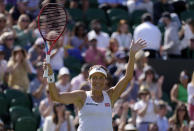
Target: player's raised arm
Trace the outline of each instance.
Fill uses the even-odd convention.
[[[137,52],[145,47],[146,47],[146,41],[145,41],[141,39],[140,38],[137,42],[132,41],[130,49],[130,53],[128,62],[125,75],[116,85],[116,86],[112,88],[108,91],[109,95],[111,98],[112,103],[114,103],[120,96],[127,86],[128,84],[131,80],[133,76],[134,68],[135,55],[136,53]]]
[[[53,71],[50,65],[51,64],[46,64],[46,61],[43,66],[43,67],[45,70],[48,66],[48,76],[47,80],[48,82],[49,90],[51,97],[52,100],[55,101],[66,104],[77,104],[75,105],[79,104],[78,106],[80,106],[79,102],[80,103],[83,103],[84,102],[86,97],[85,92],[80,90],[76,91],[70,92],[59,93],[55,85],[55,83]]]

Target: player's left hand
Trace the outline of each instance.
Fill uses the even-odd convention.
[[[134,53],[134,54],[140,50],[146,47],[147,45],[146,41],[141,39],[138,39],[135,43],[132,39],[131,47],[130,48],[130,52]]]

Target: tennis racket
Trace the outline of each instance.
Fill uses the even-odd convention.
[[[67,15],[68,15],[66,10],[65,9],[63,5],[55,3],[49,3],[47,4],[41,8],[41,9],[38,16],[38,28],[41,35],[44,40],[46,56],[46,63],[50,63],[50,54],[53,48],[57,41],[62,35],[66,27],[68,18]],[[48,77],[48,67],[44,72],[43,77],[46,78]],[[48,34],[52,32],[56,33],[55,34],[52,38],[51,37],[50,39]],[[48,41],[49,45],[47,43]]]

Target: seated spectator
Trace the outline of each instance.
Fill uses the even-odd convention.
[[[148,66],[144,69],[144,73],[140,76],[139,80],[140,84],[140,86],[142,85],[146,87],[147,87],[151,94],[151,97],[153,97],[157,99],[160,99],[162,96],[162,87],[164,79],[164,76],[162,76],[157,79],[157,75],[153,68],[149,66]]]
[[[188,97],[187,92],[187,88],[189,80],[189,76],[186,70],[184,70],[180,72],[179,79],[179,83],[175,83],[172,88],[171,91],[171,101],[176,103],[177,104],[183,103],[187,103],[187,99]]]
[[[117,31],[112,33],[111,38],[114,38],[118,41],[119,45],[119,49],[129,50],[127,49],[129,49],[132,38],[132,36],[130,32],[129,33],[128,25],[126,20],[120,20],[120,23],[119,21]]]
[[[0,70],[1,68],[0,73],[0,85],[3,85],[4,81],[4,77],[7,69],[7,62],[4,58],[5,55],[4,48],[1,44],[0,46]],[[1,88],[0,91],[1,93]]]
[[[124,131],[139,131],[137,129],[133,124],[129,123],[130,124],[126,124],[124,128]]]
[[[41,76],[43,76],[42,63],[40,62],[38,63],[37,63],[35,67],[36,71],[36,77],[30,82],[29,91],[32,96],[33,105],[38,107],[40,105],[40,101],[42,101],[46,96],[46,88],[47,84],[46,80]]]
[[[8,70],[9,74],[8,79],[8,85],[13,88],[16,89],[20,90],[24,92],[28,92],[27,91],[29,87],[29,82],[28,73],[32,73],[31,72],[30,64],[26,57],[26,53],[24,49],[18,46],[16,46],[13,50],[12,55],[8,62]]]
[[[5,31],[6,27],[5,29],[6,25],[6,16],[4,14],[0,13],[0,35],[3,35],[1,34]]]
[[[181,54],[180,49],[180,42],[179,38],[178,31],[177,23],[173,22],[170,13],[166,12],[165,11],[162,15],[162,20],[166,28],[165,27],[164,38],[164,44],[161,48],[161,53],[167,53],[168,58],[180,58]]]
[[[139,40],[137,39],[141,38],[148,42],[148,44],[146,48],[144,50],[149,52],[150,53],[149,58],[160,58],[160,56],[159,52],[161,44],[162,36],[160,31],[159,28],[152,23],[152,17],[150,13],[145,13],[144,15],[143,13],[141,20],[142,18],[142,23],[135,28],[134,33],[134,41]]]
[[[105,50],[103,50],[97,46],[97,42],[98,42],[97,38],[94,37],[94,38],[89,39],[89,48],[86,50],[85,55],[85,61],[91,65],[95,65],[95,64],[99,65],[103,65],[106,66],[106,62],[107,64],[105,57]]]
[[[157,25],[160,18],[161,18],[162,14],[162,13],[167,12],[173,13],[174,8],[172,4],[169,0],[158,0],[160,1],[156,1],[153,6],[153,16],[154,24]]]
[[[5,60],[7,60],[8,61],[11,56],[11,55],[13,48],[14,44],[14,40],[15,40],[13,32],[5,32],[0,36],[0,40],[2,44],[4,47],[5,56]]]
[[[116,54],[119,48],[118,41],[116,39],[112,38],[111,38],[109,42],[109,45],[107,50],[106,51],[105,55],[107,63],[107,67],[108,66],[114,63],[116,60],[115,54]]]
[[[146,10],[151,14],[153,14],[153,2],[149,0],[128,0],[127,3],[128,11],[129,13],[133,13],[133,11],[138,10]]]
[[[188,113],[187,108],[185,104],[179,104],[181,105],[177,105],[176,109],[173,116],[170,118],[169,119],[169,124],[172,125],[176,126],[178,129],[183,128],[185,127],[183,126],[187,126],[187,128],[190,121],[190,119]]]
[[[65,105],[64,105],[60,103],[54,103],[53,108],[53,115],[51,116],[46,117],[43,127],[43,131],[75,131],[75,127],[73,123],[73,119],[69,112],[65,109]]]
[[[83,52],[87,49],[88,45],[87,35],[86,33],[86,29],[84,23],[77,22],[75,25],[73,32],[73,35],[70,42],[70,45],[77,49],[78,49],[82,52]]]
[[[194,131],[194,121],[192,121],[194,120],[190,121],[189,126],[189,131]]]
[[[43,39],[39,37],[40,38],[37,38],[34,44],[28,51],[28,58],[30,61],[33,67],[35,67],[36,64],[44,60],[45,56],[45,52],[44,48],[45,49],[44,45],[44,41]]]
[[[150,123],[148,127],[148,131],[159,131],[158,126],[156,123]]]
[[[149,90],[145,87],[141,87],[138,94],[139,98],[139,101],[136,102],[134,107],[134,111],[135,110],[137,114],[136,125],[139,131],[148,131],[148,127],[150,123],[154,123],[157,122],[157,111],[156,102],[154,98],[151,98],[151,94]]]
[[[34,37],[33,32],[30,26],[29,27],[30,22],[30,18],[27,16],[29,15],[23,14],[19,17],[17,24],[18,25],[14,25],[13,28],[16,34],[16,39],[14,43],[14,45],[18,45],[26,49],[28,49],[34,42],[36,38]]]
[[[91,21],[91,31],[88,32],[88,36],[87,34],[89,40],[94,39],[92,38],[96,38],[97,40],[97,47],[100,48],[107,49],[109,42],[109,35],[101,30],[101,24],[99,20],[95,19]]]
[[[167,105],[164,101],[160,100],[157,105],[158,107],[157,119],[158,131],[167,131],[169,127],[168,118],[166,117],[167,111]]]
[[[47,117],[52,115],[53,113],[53,104],[54,104],[52,100],[51,101],[51,97],[49,93],[48,87],[46,87],[46,98],[45,98],[42,100],[41,101],[39,106],[39,110],[41,117],[41,123],[40,127],[42,127],[46,118]]]
[[[60,92],[67,92],[71,91],[70,78],[70,73],[68,68],[66,67],[62,67],[59,71],[58,78],[57,76],[58,79],[56,83],[56,87],[59,91]]]
[[[99,5],[99,9],[100,8],[106,11],[111,8],[117,8],[126,9],[127,11],[127,8],[123,5],[125,4],[125,0],[107,0],[109,1],[105,0],[98,0]]]
[[[191,120],[194,120],[194,71],[193,71],[191,80],[187,87],[188,101],[188,107],[189,115]]]
[[[141,50],[137,52],[135,56],[135,62],[134,73],[134,77],[135,81],[138,81],[139,78],[142,74],[145,69],[148,65],[148,57],[150,53],[142,50]]]

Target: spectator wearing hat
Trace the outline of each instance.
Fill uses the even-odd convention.
[[[7,62],[4,58],[4,46],[0,45],[0,85],[3,85],[6,71],[7,69]]]
[[[98,47],[97,45],[97,41],[98,41],[96,37],[92,37],[94,38],[89,39],[89,48],[86,50],[85,55],[85,61],[91,65],[96,65],[94,64],[102,65],[106,66],[106,62],[107,64],[105,57],[105,50]]]
[[[152,67],[151,66],[147,66],[144,70],[144,72],[140,77],[139,79],[140,85],[145,85],[143,86],[147,87],[151,94],[151,97],[153,97],[157,99],[160,99],[162,96],[162,87],[164,79],[164,76],[160,76],[159,79],[156,73]]]
[[[7,60],[8,61],[11,56],[11,55],[13,48],[15,39],[14,36],[13,32],[6,32],[2,33],[2,35],[0,36],[0,40],[2,44],[4,47],[5,56],[5,60]]]
[[[149,51],[150,55],[149,54],[149,58],[160,58],[160,54],[159,52],[161,44],[162,36],[160,31],[159,28],[152,23],[152,18],[151,14],[147,13],[145,13],[144,15],[143,13],[141,20],[142,18],[142,23],[135,28],[134,32],[134,36],[133,36],[135,41],[140,38],[141,38],[145,39],[148,43],[147,49],[146,47],[144,50]]]
[[[58,88],[59,92],[67,92],[71,91],[70,77],[70,73],[68,68],[67,67],[63,67],[59,70],[58,77],[57,75],[58,81],[56,83],[56,87]]]
[[[29,87],[29,82],[28,73],[32,73],[31,72],[30,64],[26,57],[26,53],[24,49],[18,46],[16,46],[13,50],[12,55],[9,61],[8,62],[8,70],[9,74],[8,79],[8,85],[13,88],[16,89],[20,90],[24,92],[28,92],[27,91]]]
[[[148,57],[150,53],[146,51],[141,50],[137,52],[135,56],[135,62],[134,73],[135,81],[137,81],[143,72],[144,70],[148,65]]]
[[[166,28],[165,27],[164,38],[164,44],[161,48],[161,53],[167,53],[168,58],[180,58],[181,53],[180,48],[180,44],[181,46],[179,38],[177,25],[173,22],[170,14],[171,13],[165,12],[162,15],[162,20]]]
[[[86,63],[82,65],[81,69],[81,73],[76,76],[72,78],[71,83],[72,88],[71,91],[78,90],[79,90],[82,84],[83,83],[87,82],[88,78],[88,71],[91,65],[87,63]]]
[[[158,131],[167,131],[169,127],[168,118],[166,117],[167,111],[167,105],[164,101],[160,100],[157,105],[158,109],[157,120]]]
[[[148,130],[148,126],[149,124],[157,121],[157,113],[156,100],[153,98],[151,98],[151,94],[150,92],[145,86],[141,86],[138,94],[139,98],[139,101],[136,102],[134,108],[135,112],[136,110],[137,116],[136,121],[136,125],[139,131],[146,131]]]
[[[46,89],[47,83],[45,79],[43,79],[43,77],[42,62],[37,62],[39,63],[36,63],[35,67],[36,71],[36,75],[34,79],[30,82],[29,91],[29,92],[32,96],[33,105],[38,107],[40,103],[40,101],[44,99],[46,96]]]
[[[43,39],[39,37],[40,38],[37,38],[34,44],[28,51],[28,58],[34,67],[35,67],[35,65],[41,61],[43,61],[45,56],[44,47],[44,40]]]
[[[109,36],[105,31],[104,33],[101,29],[101,24],[99,20],[95,19],[91,21],[91,28],[92,30],[88,32],[88,33],[87,35],[89,40],[94,39],[92,38],[96,38],[97,42],[97,47],[100,48],[107,49],[107,48],[109,44]]]

